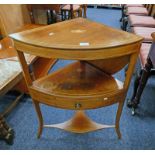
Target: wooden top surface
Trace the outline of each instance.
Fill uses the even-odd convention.
[[[75,18],[77,19],[70,20],[63,22],[42,27],[33,29],[34,30],[29,30],[18,33],[12,34],[9,36],[12,38],[16,41],[26,44],[38,47],[48,48],[55,49],[87,49],[99,49],[115,47],[119,46],[128,45],[136,42],[140,42],[142,39],[142,37],[137,36],[133,34],[116,29],[109,27],[105,25],[94,22],[87,19],[79,18]]]

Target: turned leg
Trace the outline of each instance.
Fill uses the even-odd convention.
[[[39,122],[38,134],[37,136],[39,139],[42,133],[43,127],[43,119],[42,114],[40,109],[39,102],[35,100],[33,100],[34,106],[35,106],[35,110],[36,110]]]
[[[0,115],[0,139],[5,140],[7,143],[8,144],[12,145],[13,144],[13,140],[14,136],[13,130],[11,130],[11,129],[5,121],[3,117]]]
[[[136,95],[138,87],[140,82],[140,78],[142,74],[142,70],[141,70],[139,75],[136,75],[134,82],[133,92],[133,96],[132,94],[131,100],[128,101],[127,106],[130,108],[132,108],[133,103],[132,102],[134,99]]]
[[[153,68],[152,63],[149,57],[148,56],[147,63],[145,65],[144,69],[142,71],[141,77],[140,77],[137,90],[138,91],[134,90],[137,92],[133,92],[136,94],[134,95],[132,96],[134,96],[130,104],[131,104],[131,107],[135,109],[139,103],[141,96],[146,84],[151,72],[151,70],[152,66]]]
[[[0,124],[4,125],[3,126],[7,131],[9,133],[14,137],[14,131],[7,123],[3,117],[4,116],[0,116]]]
[[[124,100],[123,100],[118,103],[118,107],[116,117],[115,124],[115,128],[118,138],[121,139],[121,134],[119,124],[122,111],[124,102]]]

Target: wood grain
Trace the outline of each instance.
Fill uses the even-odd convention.
[[[75,19],[36,29],[10,35],[10,36],[14,41],[18,54],[21,65],[23,70],[24,76],[32,98],[38,106],[37,106],[36,110],[39,120],[39,124],[38,137],[40,137],[43,126],[42,127],[43,121],[39,106],[39,102],[43,103],[47,105],[65,109],[82,110],[98,108],[118,103],[118,109],[116,115],[115,127],[118,138],[121,138],[121,134],[119,124],[124,102],[133,72],[134,68],[143,38],[126,32],[111,28],[101,24],[96,23],[86,19],[80,18]],[[40,78],[36,80],[31,77],[25,60],[23,52],[32,54],[46,58],[57,58],[78,60],[46,76]],[[47,125],[43,127],[56,127],[73,132],[77,132],[80,133],[97,130],[107,126],[96,124],[87,118],[82,111],[76,115],[70,121],[57,125]],[[112,75],[120,70],[128,64],[124,82],[117,79]],[[87,125],[82,129],[79,122],[86,122]],[[81,47],[79,43],[84,43]]]
[[[139,41],[143,39],[142,38],[138,36],[116,29],[109,27],[105,25],[94,22],[87,19],[81,18],[77,18],[75,19],[58,23],[43,27],[23,32],[10,35],[14,40],[24,43],[28,45],[31,45],[42,48],[57,49],[61,50],[62,49],[70,50],[72,49],[76,50],[87,49],[106,49],[114,47],[118,47],[131,44]],[[80,43],[88,43],[88,45],[84,46],[80,45]]]

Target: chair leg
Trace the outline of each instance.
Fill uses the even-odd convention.
[[[38,131],[37,138],[41,138],[40,137],[42,133],[43,127],[43,119],[42,114],[40,109],[39,102],[33,99],[34,107],[35,105],[35,110],[36,110],[39,122],[39,126]]]
[[[63,22],[64,18],[64,13],[61,9],[61,19]]]
[[[82,9],[79,9],[78,13],[78,17],[82,17]]]
[[[83,16],[85,18],[87,18],[87,13],[86,15],[87,10],[87,6],[84,6],[84,7],[83,11],[84,9]]]
[[[141,70],[139,75],[136,75],[134,82],[133,94],[131,98],[131,100],[128,100],[127,105],[128,108],[132,108],[132,104],[133,106],[132,102],[134,99],[136,95],[138,87],[140,82],[140,78],[142,74],[142,70]],[[138,102],[139,102],[139,101],[138,100]]]
[[[126,31],[127,29],[128,21],[127,17],[124,17],[122,21],[122,30]]]
[[[149,77],[151,72],[151,70],[152,66],[153,68],[152,63],[149,57],[148,56],[147,63],[145,65],[144,69],[142,71],[141,78],[140,76],[139,82],[136,93],[135,94],[135,95],[131,101],[130,106],[131,108],[132,106],[133,110],[135,110],[135,108],[137,108],[137,104],[138,105],[142,94],[144,89]],[[134,111],[133,112],[134,115]]]
[[[122,15],[121,19],[120,17],[120,22],[122,22],[124,17],[125,17],[125,13],[123,12],[125,12],[125,8],[124,5],[122,5],[121,9]]]
[[[121,134],[119,124],[122,111],[124,102],[124,100],[122,100],[118,103],[118,107],[116,116],[115,125],[115,129],[119,140],[120,138],[121,140]]]
[[[69,14],[67,18],[67,11],[64,11],[64,20],[70,19],[69,18]]]
[[[47,23],[48,25],[52,23],[51,22],[50,10],[47,10],[46,14],[47,18]]]

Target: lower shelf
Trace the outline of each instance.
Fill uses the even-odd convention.
[[[93,121],[82,111],[77,111],[73,117],[69,120],[65,122],[58,124],[48,125],[44,125],[44,127],[51,128],[57,128],[71,132],[78,133],[83,133],[90,132],[106,128],[115,128],[115,125],[105,125],[97,123]]]

